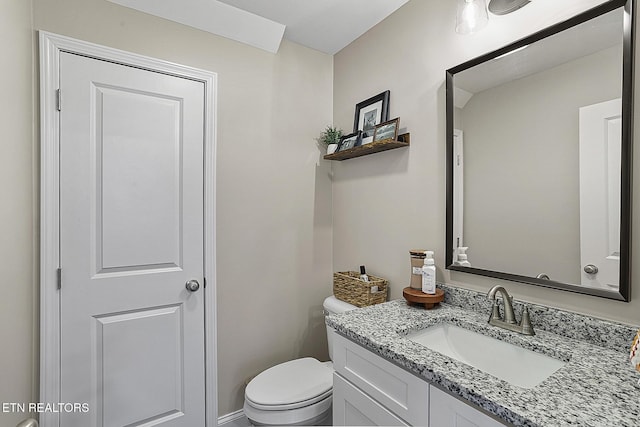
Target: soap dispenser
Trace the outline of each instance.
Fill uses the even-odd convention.
[[[425,251],[425,256],[422,274],[422,292],[427,294],[434,295],[436,294],[436,272],[435,263],[433,258],[434,252],[432,251]]]
[[[458,247],[458,255],[456,265],[467,267],[471,267],[471,265],[468,259],[466,252],[468,248],[469,247]]]

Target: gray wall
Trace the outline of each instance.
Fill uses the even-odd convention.
[[[602,1],[570,0],[559,2],[534,2],[511,14],[501,17],[491,16],[487,28],[469,37],[454,33],[456,5],[453,1],[419,1],[413,0],[335,56],[334,123],[346,129],[350,129],[355,104],[386,89],[391,91],[390,116],[401,118],[401,125],[411,132],[411,147],[334,163],[333,203],[334,207],[334,270],[366,264],[371,273],[390,279],[392,299],[402,298],[402,289],[410,284],[409,250],[418,246],[436,250],[437,279],[453,285],[485,292],[496,283],[504,285],[516,298],[635,325],[640,324],[640,270],[635,268],[632,279],[632,301],[626,303],[450,271],[444,269],[445,215],[445,70],[514,41],[593,6]],[[633,241],[633,265],[640,265],[639,238]],[[636,109],[636,140],[640,135],[640,109]],[[634,188],[640,193],[640,174],[635,174]],[[636,150],[634,161],[636,168],[640,167],[640,150]],[[640,194],[634,196],[635,212],[640,208]],[[640,225],[640,218],[637,214],[632,221],[635,231]],[[385,52],[385,64],[375,52]]]
[[[0,402],[24,402],[37,401],[37,349],[36,310],[37,306],[36,273],[36,200],[36,187],[37,177],[34,173],[37,163],[33,136],[34,108],[34,82],[32,72],[33,59],[32,55],[33,37],[31,26],[31,2],[22,0],[5,0],[0,7],[0,63],[3,77],[0,81],[0,92],[4,94],[0,109],[0,128],[2,132],[0,147],[0,222],[2,226],[0,237],[0,368]],[[18,413],[0,413],[0,425],[13,427],[26,416]]]
[[[475,94],[462,110],[463,118],[465,166],[464,235],[470,262],[476,267],[531,276],[546,272],[553,280],[580,285],[579,112],[580,107],[621,97],[621,72],[622,46],[607,49],[537,74]]]
[[[217,160],[217,259],[219,416],[242,408],[245,381],[271,365],[296,357],[313,356],[326,360],[327,353],[321,301],[331,293],[332,269],[331,187],[329,163],[317,161],[320,154],[314,139],[324,127],[332,122],[333,57],[286,41],[277,55],[100,0],[36,0],[30,1],[12,0],[3,3],[1,17],[4,53],[3,151],[0,157],[4,201],[0,210],[3,224],[1,317],[0,400],[4,402],[37,401],[37,342],[39,332],[34,321],[39,309],[33,300],[38,291],[36,264],[39,248],[33,220],[38,216],[38,192],[34,185],[39,180],[39,164],[32,159],[38,149],[37,114],[32,111],[32,87],[37,83],[37,61],[33,63],[35,30],[44,30],[218,73]],[[0,427],[15,425],[20,417],[0,414]]]

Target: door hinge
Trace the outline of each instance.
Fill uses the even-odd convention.
[[[56,91],[56,107],[58,111],[61,111],[61,91],[62,90],[58,89]]]
[[[62,279],[62,270],[61,268],[57,268],[57,289],[59,290],[61,289]]]

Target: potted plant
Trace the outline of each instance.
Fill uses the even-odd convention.
[[[326,147],[327,154],[331,154],[335,152],[338,147],[340,140],[343,135],[343,131],[332,126],[327,126],[317,139],[318,142],[321,146]]]

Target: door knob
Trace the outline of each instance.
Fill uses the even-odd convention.
[[[197,292],[200,286],[198,281],[194,279],[187,281],[185,285],[186,289],[191,292]]]
[[[598,272],[598,267],[592,264],[589,264],[584,267],[584,272],[588,274],[597,274]]]

